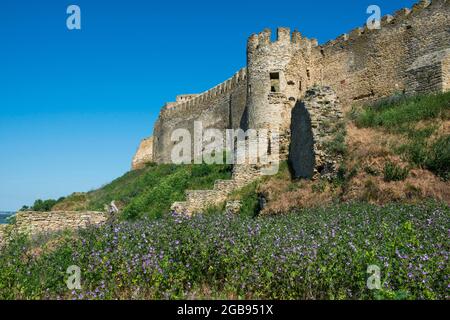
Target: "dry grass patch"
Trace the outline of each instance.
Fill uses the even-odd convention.
[[[267,198],[267,205],[260,214],[280,214],[301,208],[318,207],[340,201],[346,202],[357,201],[365,201],[380,205],[392,202],[417,202],[430,198],[450,203],[450,187],[449,182],[445,182],[428,170],[417,168],[411,168],[411,164],[403,157],[393,152],[398,146],[408,143],[409,139],[401,134],[388,133],[380,129],[368,128],[358,128],[350,122],[347,127],[347,137],[346,141],[349,152],[344,164],[347,172],[355,172],[346,182],[341,182],[320,180],[314,181],[292,181],[288,171],[284,171],[277,176],[269,178],[259,185],[257,190]],[[399,181],[386,181],[385,170],[387,164],[409,170],[408,174]],[[437,131],[441,133],[450,128],[448,120],[440,123]],[[427,128],[430,124],[423,122],[423,126]]]
[[[347,142],[349,153],[349,159],[350,163],[365,160],[369,163],[373,160],[381,158],[383,159],[389,156],[395,155],[392,151],[394,146],[407,142],[406,138],[400,135],[388,133],[378,130],[370,128],[358,128],[350,122],[347,127]]]
[[[306,182],[304,188],[294,191],[282,193],[277,197],[269,200],[268,204],[265,209],[260,213],[263,215],[270,215],[287,213],[295,209],[319,207],[331,204],[336,199],[337,191],[332,189],[328,186],[324,191],[319,193],[312,191],[312,185],[316,182]]]
[[[392,202],[415,202],[427,199],[435,199],[450,204],[450,188],[449,183],[443,181],[427,170],[417,169],[412,169],[405,181],[396,181],[388,182],[384,181],[382,176],[376,177],[369,177],[363,172],[359,173],[356,177],[351,180],[349,188],[342,198],[343,201],[351,201],[358,200],[380,205]]]

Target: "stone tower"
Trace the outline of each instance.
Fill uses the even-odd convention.
[[[272,42],[271,31],[267,29],[260,33],[252,35],[248,40],[247,49],[247,98],[245,112],[245,129],[267,129],[271,131],[277,131],[280,135],[280,150],[281,156],[286,151],[289,138],[291,111],[306,86],[302,84],[298,75],[293,76],[288,74],[287,70],[293,60],[299,60],[306,77],[308,58],[311,53],[311,48],[317,45],[317,41],[304,38],[295,30],[291,35],[290,28],[278,28],[276,40]]]

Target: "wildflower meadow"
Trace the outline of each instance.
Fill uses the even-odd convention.
[[[417,205],[393,204],[379,207],[368,204],[346,204],[325,208],[307,209],[281,216],[252,218],[221,213],[198,215],[191,218],[169,214],[157,220],[147,218],[136,222],[121,222],[93,228],[73,234],[61,234],[45,241],[44,245],[37,239],[17,238],[0,252],[0,299],[192,299],[196,298],[273,299],[446,299],[449,295],[450,210],[447,205],[432,202]],[[74,265],[81,269],[81,290],[70,290],[67,286],[67,268]],[[370,275],[369,266],[377,266],[380,271],[380,288],[374,289],[367,286]]]

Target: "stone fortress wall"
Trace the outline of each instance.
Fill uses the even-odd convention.
[[[365,103],[398,93],[410,94],[446,91],[450,89],[450,0],[421,0],[410,9],[402,9],[381,19],[381,28],[371,30],[366,26],[357,28],[331,41],[319,46],[317,40],[304,38],[298,31],[291,32],[289,28],[278,28],[276,38],[272,41],[271,30],[266,30],[249,38],[247,44],[247,67],[241,70],[232,78],[200,95],[184,95],[163,108],[154,128],[153,161],[160,163],[171,162],[171,151],[174,144],[171,140],[171,133],[178,128],[189,129],[193,134],[194,121],[201,121],[205,129],[260,129],[277,130],[280,134],[280,159],[295,158],[300,164],[298,170],[299,176],[310,178],[329,175],[335,168],[338,161],[331,156],[323,146],[330,137],[326,128],[332,123],[337,124],[343,117],[343,112],[353,105]],[[213,190],[186,191],[187,201],[173,205],[175,211],[191,213],[224,200],[231,191],[257,178],[259,173],[253,169],[235,166],[232,179],[226,182],[218,181]]]
[[[246,101],[246,96],[247,78],[246,69],[241,69],[231,78],[209,90],[199,95],[192,95],[187,99],[176,99],[180,101],[174,103],[170,103],[161,109],[159,118],[155,124],[153,146],[154,161],[160,163],[171,163],[171,151],[173,144],[171,140],[171,135],[174,130],[180,128],[189,130],[193,136],[194,125],[194,121],[201,121],[204,129],[211,128],[222,130],[229,128],[240,128]]]
[[[354,29],[336,39],[319,46],[317,40],[304,38],[297,30],[292,33],[288,28],[278,28],[276,41],[271,41],[271,30],[266,30],[249,38],[247,45],[247,67],[240,70],[232,78],[201,94],[178,96],[176,102],[167,103],[162,109],[154,128],[152,160],[158,163],[170,162],[170,155],[173,144],[170,137],[174,129],[183,128],[192,131],[194,121],[202,121],[204,128],[228,129],[271,128],[281,130],[281,155],[287,152],[290,140],[291,112],[296,103],[303,98],[307,90],[315,85],[329,86],[335,91],[344,106],[375,100],[397,93],[421,93],[433,91],[444,91],[450,89],[450,0],[421,0],[410,9],[402,9],[391,15],[382,17],[380,30],[369,30],[367,26]],[[138,162],[148,161],[149,156]],[[141,150],[140,154],[150,154]]]
[[[450,44],[450,2],[446,0],[423,0],[414,5],[412,9],[402,9],[393,14],[382,17],[380,30],[370,30],[366,27],[359,27],[333,41],[328,42],[314,51],[312,59],[313,81],[331,86],[346,104],[362,101],[368,99],[375,100],[379,98],[391,95],[396,92],[419,93],[448,90],[448,81],[444,79],[443,65],[448,65]]]

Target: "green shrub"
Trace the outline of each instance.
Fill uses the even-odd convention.
[[[399,154],[403,154],[410,163],[417,166],[423,166],[427,158],[428,154],[428,149],[426,141],[413,141],[402,145],[398,148],[396,150]]]
[[[188,185],[190,175],[187,171],[179,171],[162,179],[154,186],[146,190],[138,196],[132,199],[131,203],[124,208],[122,214],[125,219],[131,219],[142,218],[144,214],[152,218],[158,218],[169,211],[170,207],[173,202],[182,201],[184,198],[184,192]]]
[[[391,162],[387,162],[384,167],[384,181],[388,182],[395,181],[404,181],[407,177],[409,173],[409,169],[407,168],[403,168]]]
[[[325,146],[332,156],[333,155],[339,155],[343,156],[347,153],[347,148],[345,140],[346,136],[344,132],[340,132],[336,134],[332,140],[326,143],[325,142]]]
[[[317,183],[313,184],[311,187],[311,189],[313,193],[317,193],[319,194],[324,193],[328,185],[328,180],[321,178],[323,179],[318,180]]]
[[[65,200],[65,199],[66,198],[62,197],[57,200],[52,199],[44,200],[39,199],[35,201],[33,205],[31,207],[25,206],[21,207],[21,211],[31,211],[44,212],[51,211],[54,206],[59,203]]]
[[[331,130],[332,136],[331,140],[325,142],[324,145],[325,149],[328,151],[331,156],[345,156],[347,152],[346,137],[346,126],[344,122],[338,122],[334,127],[332,131]]]
[[[439,176],[446,180],[450,179],[450,135],[445,135],[447,136],[443,136],[433,143],[428,153],[428,156],[425,161],[425,167]]]
[[[412,129],[409,133],[408,131],[409,142],[400,146],[397,150],[400,154],[404,154],[409,162],[413,164],[421,167],[425,166],[425,163],[429,155],[430,151],[428,146],[427,139],[434,133],[436,128],[432,127],[428,127],[418,130]]]
[[[450,168],[450,135],[446,135],[438,138],[435,142],[429,143],[425,140],[416,140],[407,144],[403,144],[397,151],[406,156],[407,160],[413,164],[428,170],[445,180],[449,180]]]
[[[355,166],[350,169],[344,164],[341,164],[338,169],[336,175],[336,179],[335,177],[334,182],[340,185],[344,185],[349,183],[358,173],[358,166]]]

